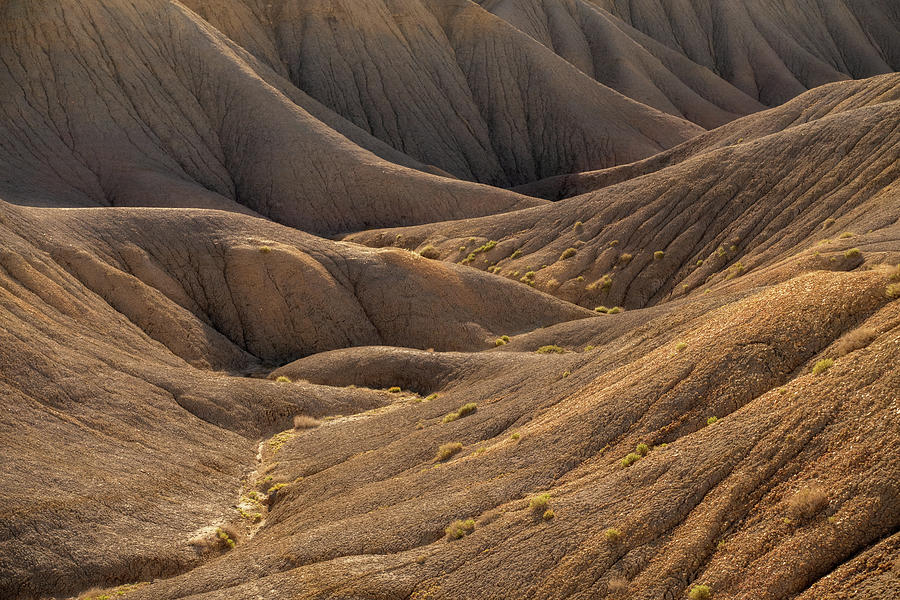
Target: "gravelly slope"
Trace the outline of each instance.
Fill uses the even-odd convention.
[[[376,246],[436,247],[439,256],[512,279],[522,279],[542,290],[587,307],[620,305],[633,309],[700,291],[801,254],[808,265],[828,269],[853,269],[864,258],[842,253],[855,247],[893,261],[896,241],[900,206],[896,184],[900,162],[900,106],[896,97],[898,75],[892,75],[847,85],[853,93],[836,95],[848,101],[835,103],[833,93],[813,91],[789,105],[746,118],[709,134],[709,138],[643,167],[648,174],[543,207],[492,217],[396,230],[362,232],[349,238]],[[821,101],[825,107],[799,110]],[[872,87],[877,93],[864,93],[859,87]],[[492,247],[484,253],[476,250],[486,244]]]

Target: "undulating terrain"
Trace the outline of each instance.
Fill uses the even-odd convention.
[[[900,592],[900,3],[882,0],[0,0],[0,599],[166,600],[388,599],[895,600]]]

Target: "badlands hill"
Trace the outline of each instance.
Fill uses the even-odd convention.
[[[890,600],[900,596],[900,95],[900,11],[891,0],[520,0],[46,0],[0,0],[0,450],[0,598],[110,600],[550,598]]]

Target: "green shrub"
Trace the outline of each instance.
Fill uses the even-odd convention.
[[[617,306],[609,309],[607,314],[617,314],[622,313],[624,309],[621,307]]]
[[[563,260],[570,258],[576,255],[577,251],[575,248],[571,247],[567,249],[561,254],[560,259]]]
[[[707,419],[707,425],[711,425],[715,424],[718,420],[719,419],[715,416],[712,416]]]
[[[543,514],[542,518],[546,521],[549,520],[553,519],[555,517],[555,513],[553,509],[552,508],[548,508]]]
[[[696,263],[697,268],[698,267],[703,265],[704,263],[703,259],[699,259]]]
[[[542,354],[554,354],[552,353],[561,354],[565,352],[564,349],[556,345],[546,345],[537,349],[535,353]]]
[[[507,344],[509,340],[507,339],[503,339],[503,337],[495,339],[495,346],[499,347]]]
[[[438,250],[434,246],[429,244],[420,250],[419,253],[423,258],[435,260],[440,258],[440,254]]]
[[[236,544],[235,540],[224,530],[221,527],[216,530],[216,537],[221,540],[229,549],[234,549]]]
[[[477,411],[477,403],[467,403],[461,407],[455,412],[447,414],[443,419],[443,423],[448,423],[457,420]]]
[[[292,381],[289,377],[285,376],[279,376],[275,381],[279,383],[291,383]]]
[[[611,527],[606,529],[604,534],[607,541],[611,543],[616,543],[620,541],[622,537],[622,534],[620,530],[616,528]]]
[[[711,600],[713,596],[712,592],[710,587],[706,585],[696,585],[691,588],[688,595],[691,600]]]
[[[446,443],[440,446],[434,460],[438,462],[446,460],[450,458],[461,451],[464,446],[458,442],[449,442],[451,443]]]
[[[596,312],[605,314],[609,312],[609,310],[607,307],[600,305],[602,306],[598,306],[594,309]]]
[[[423,401],[425,402],[429,402],[436,399],[439,395],[437,393],[433,393],[425,397]]]
[[[834,363],[834,359],[822,359],[817,362],[812,369],[812,373],[815,375],[819,375],[825,372],[832,367]]]
[[[662,251],[657,251],[655,252],[654,253],[654,259],[657,260],[662,260],[666,254]]]
[[[546,492],[532,497],[529,500],[529,508],[537,512],[546,510],[549,506],[550,501],[551,497],[550,493]]]
[[[641,455],[636,453],[629,453],[626,457],[622,459],[621,463],[623,467],[629,467],[633,464],[641,459]]]
[[[745,268],[742,263],[738,261],[731,266],[728,271],[726,276],[726,280],[733,279],[743,274],[745,270]]]
[[[642,457],[646,456],[650,450],[648,445],[644,443],[639,443],[636,447],[635,453]]]
[[[475,528],[475,522],[472,518],[465,520],[458,520],[451,523],[445,530],[446,536],[452,540],[457,540],[473,532]]]
[[[857,248],[851,248],[844,253],[844,257],[848,259],[855,259],[861,257],[861,251]]]
[[[399,393],[403,390],[398,386],[392,386],[394,387],[390,387],[388,390],[389,393]]]
[[[511,440],[517,442],[520,440],[521,436],[521,434],[517,432],[514,432],[510,437]]]

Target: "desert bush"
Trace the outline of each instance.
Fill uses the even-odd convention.
[[[536,274],[534,271],[527,271],[520,279],[520,281],[529,285],[534,285],[534,278]]]
[[[699,259],[696,263],[696,266],[699,267],[703,265],[704,263],[703,259]]]
[[[275,381],[279,383],[291,383],[292,381],[289,377],[285,376],[279,376]]]
[[[629,262],[633,259],[633,255],[629,253],[622,253],[619,258],[620,262],[624,263],[628,263]]]
[[[467,403],[454,412],[448,414],[443,418],[443,422],[447,423],[455,421],[477,411],[477,403]]]
[[[678,343],[677,343],[675,348],[677,352],[682,352],[689,346],[684,342],[680,342]]]
[[[624,309],[622,307],[616,306],[617,307],[610,308],[607,313],[608,314],[617,314],[622,313]]]
[[[616,528],[610,527],[605,530],[604,534],[607,541],[611,543],[616,543],[620,541],[622,537],[622,534],[620,530]]]
[[[575,233],[579,233],[583,232],[583,225],[582,221],[578,220],[574,225],[573,229]]]
[[[509,258],[511,259],[515,259],[521,256],[522,255],[522,251],[521,249],[517,249],[511,254]]]
[[[475,523],[474,519],[468,519],[466,520],[458,520],[451,523],[445,530],[446,535],[449,539],[454,540],[460,539],[465,536],[473,532],[475,528]]]
[[[644,443],[639,443],[636,447],[635,453],[643,457],[648,454],[650,450],[648,445]]]
[[[819,375],[825,372],[833,366],[834,360],[829,358],[820,360],[813,366],[812,373],[815,375]]]
[[[886,295],[889,299],[895,299],[900,298],[900,283],[895,283],[888,285],[885,291]]]
[[[601,313],[605,314],[609,312],[609,308],[606,307],[601,305],[594,308],[595,312]]]
[[[861,257],[861,251],[857,248],[852,248],[845,251],[844,256],[847,259],[855,259]]]
[[[813,517],[827,506],[829,502],[826,492],[822,487],[816,486],[808,486],[801,489],[788,500],[788,512],[791,517],[799,520]]]
[[[571,247],[567,249],[561,254],[560,259],[563,260],[570,258],[576,255],[577,251],[575,248]]]
[[[555,517],[555,513],[553,509],[549,508],[543,513],[542,517],[545,521],[553,519]]]
[[[259,247],[259,251],[262,253],[270,253],[272,250],[272,248],[266,245],[264,245]]]
[[[450,458],[461,451],[464,446],[458,442],[449,442],[451,443],[446,443],[440,446],[434,460],[438,462],[446,460]]]
[[[691,588],[688,594],[690,600],[711,600],[713,596],[712,591],[710,587],[706,585],[696,585]]]
[[[317,427],[321,425],[320,421],[312,417],[305,415],[296,415],[293,420],[293,425],[295,430],[308,429]]]
[[[826,229],[835,223],[837,221],[833,218],[827,218],[822,224],[822,229]]]
[[[388,390],[389,393],[399,393],[403,390],[398,386],[392,386],[394,387],[390,387]]]
[[[654,252],[654,259],[657,260],[661,260],[663,259],[665,255],[664,251],[658,251]]]
[[[508,344],[510,341],[510,339],[508,335],[503,335],[495,340],[495,346],[500,346]]]
[[[615,597],[620,597],[626,594],[629,590],[629,584],[627,580],[621,577],[612,577],[609,581],[607,585],[608,594]]]
[[[423,401],[425,402],[429,402],[437,398],[439,394],[435,393],[433,393],[425,397]]]
[[[565,352],[564,349],[556,345],[546,345],[537,349],[535,353],[542,354],[554,354],[552,353],[561,354]]]
[[[511,434],[510,439],[515,442],[517,442],[521,439],[521,434],[517,432],[513,432],[515,433]]]
[[[423,258],[435,260],[440,258],[440,253],[433,245],[429,244],[420,250],[419,253]]]
[[[839,237],[841,239],[846,239],[854,237],[854,233],[847,231],[842,233],[841,233]]]
[[[216,535],[219,540],[229,549],[235,548],[236,542],[233,534],[220,527],[216,531]]]
[[[638,461],[642,458],[640,454],[634,453],[630,453],[622,459],[621,463],[623,467],[629,467],[633,464]]]
[[[729,268],[726,276],[726,280],[733,279],[743,274],[745,270],[745,268],[742,263],[738,261]]]
[[[537,512],[545,510],[549,507],[551,496],[549,492],[545,492],[532,497],[529,500],[529,508]]]
[[[707,420],[707,425],[711,425],[715,424],[718,420],[719,419],[715,416],[710,416]]]
[[[841,338],[834,346],[834,356],[837,358],[866,346],[877,337],[877,333],[874,329],[863,327],[850,332]]]

